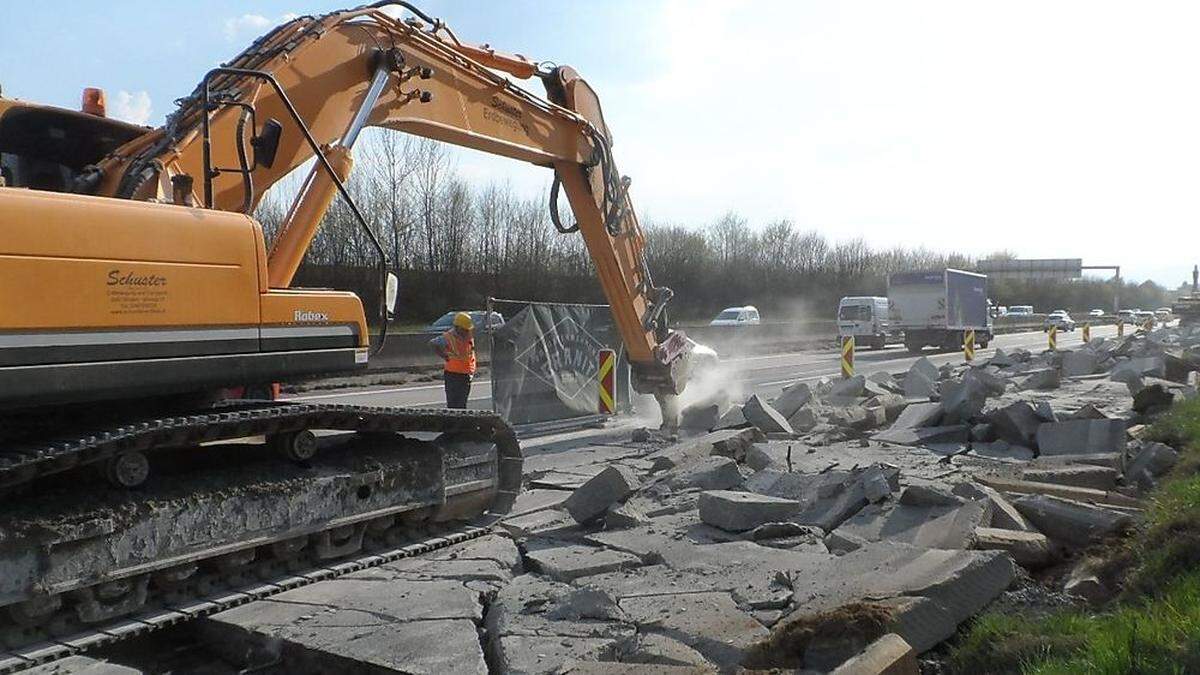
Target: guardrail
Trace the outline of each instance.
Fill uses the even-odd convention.
[[[710,346],[723,356],[739,356],[828,347],[833,348],[837,335],[836,321],[831,318],[797,322],[770,322],[747,326],[681,325],[677,327],[698,343]],[[428,369],[441,366],[441,361],[427,344],[435,335],[427,333],[390,333],[383,351],[372,358],[371,369],[378,370]],[[1038,330],[1042,329],[1046,314],[1037,314],[1017,317],[998,317],[993,324],[993,333],[1000,334]],[[490,341],[482,336],[477,342],[477,354],[480,365],[490,364]],[[1077,326],[1081,326],[1085,321],[1093,326],[1112,325],[1117,321],[1115,316],[1106,315],[1102,317],[1077,318]]]

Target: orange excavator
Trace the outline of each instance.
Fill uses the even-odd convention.
[[[291,287],[294,276],[331,202],[342,198],[376,248],[383,306],[370,309],[384,332],[397,294],[385,253],[345,188],[356,141],[365,127],[383,127],[504,156],[552,169],[551,214],[560,231],[582,233],[632,365],[634,389],[657,396],[668,424],[692,366],[694,343],[666,326],[670,290],[654,284],[645,260],[645,241],[612,153],[612,138],[594,90],[573,70],[462,42],[446,25],[405,2],[385,1],[365,7],[291,20],[260,38],[227,64],[210,71],[161,128],[149,129],[106,118],[102,91],[86,90],[81,112],[0,99],[0,447],[0,665],[38,660],[26,646],[227,587],[231,580],[321,565],[437,532],[444,542],[510,508],[521,484],[521,454],[512,429],[491,412],[318,405],[269,400],[218,400],[227,389],[366,368],[371,355],[368,314],[353,293]],[[267,188],[309,160],[316,160],[270,246],[252,214]],[[503,74],[543,82],[545,100],[513,84]],[[576,222],[562,223],[557,201],[564,193]]]

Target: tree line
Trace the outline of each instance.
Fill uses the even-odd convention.
[[[547,196],[523,197],[503,183],[471,184],[457,172],[448,149],[442,144],[397,133],[365,134],[356,149],[356,167],[346,187],[381,242],[402,285],[396,318],[403,323],[424,323],[449,310],[482,308],[487,297],[563,302],[604,302],[586,249],[579,234],[559,234],[551,223]],[[647,240],[647,260],[656,283],[676,291],[670,314],[676,320],[706,320],[726,306],[754,304],[766,321],[832,317],[843,295],[885,295],[888,273],[946,267],[971,269],[976,262],[968,255],[905,247],[875,249],[860,238],[834,242],[815,230],[801,228],[787,219],[756,227],[732,210],[706,225],[643,222]],[[295,284],[356,290],[370,309],[379,293],[371,268],[378,256],[347,206],[336,199],[310,248]],[[1115,284],[1087,279],[1060,283],[992,280],[990,294],[999,305],[1032,304],[1037,310],[1111,308]],[[292,177],[268,191],[256,214],[271,240],[300,184]],[[1164,290],[1151,282],[1121,285],[1122,306],[1154,308],[1166,302]]]

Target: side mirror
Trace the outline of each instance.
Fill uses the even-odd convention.
[[[398,299],[399,283],[398,277],[393,273],[389,272],[387,275],[385,291],[385,301],[387,312],[389,318],[393,317],[395,313],[395,307]]]
[[[254,151],[254,163],[256,167],[271,168],[274,164],[280,141],[283,128],[281,123],[272,117],[264,125],[258,135],[251,139],[251,145]]]

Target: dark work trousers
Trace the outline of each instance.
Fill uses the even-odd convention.
[[[446,407],[453,409],[466,409],[471,387],[472,376],[465,374],[459,373],[443,372],[446,398]]]

